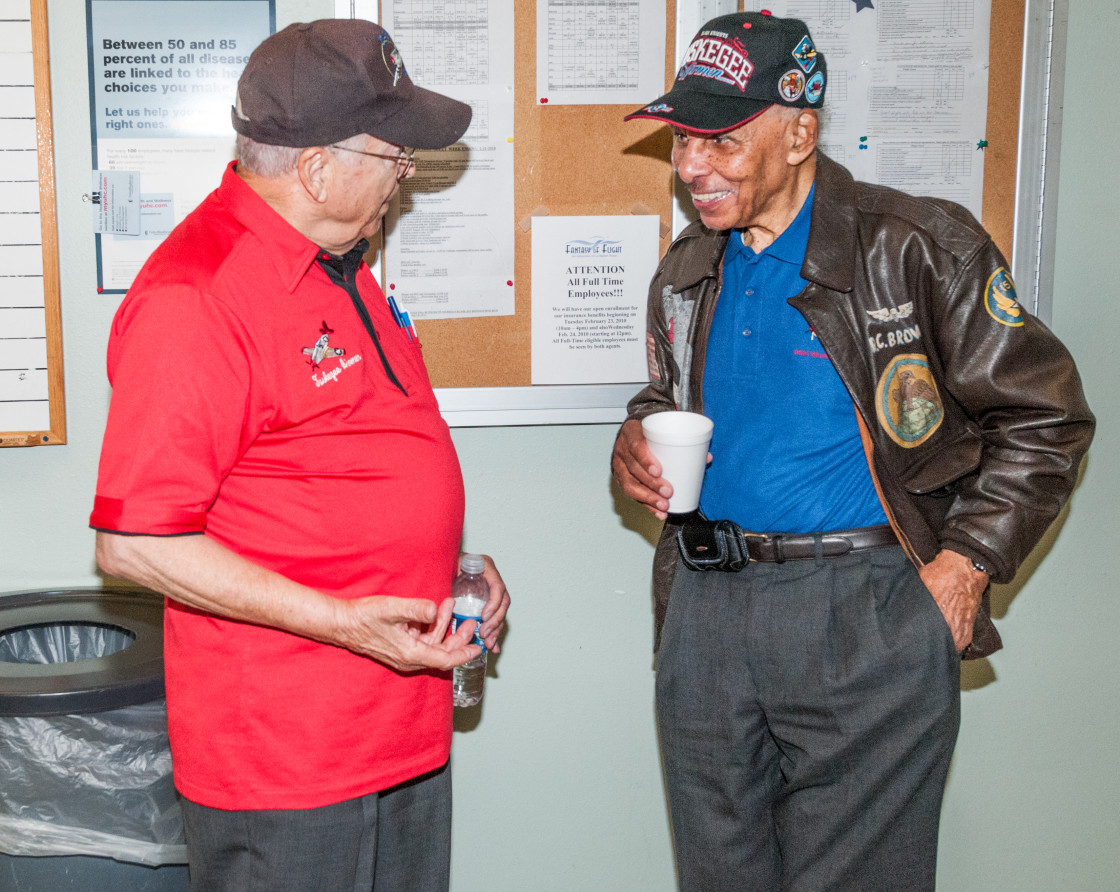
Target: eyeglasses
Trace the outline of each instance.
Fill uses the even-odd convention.
[[[362,155],[394,161],[398,164],[396,178],[399,183],[415,165],[414,156],[417,149],[403,147],[398,155],[391,155],[358,150],[335,144],[331,144],[326,147]]]

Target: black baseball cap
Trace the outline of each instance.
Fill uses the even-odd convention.
[[[292,147],[328,145],[363,132],[390,143],[422,149],[438,149],[453,144],[464,134],[471,120],[471,106],[414,84],[407,73],[401,55],[389,34],[375,23],[358,19],[327,19],[294,24],[267,38],[253,51],[238,83],[236,104],[230,111],[235,131],[260,143]]]
[[[823,104],[827,76],[824,56],[816,49],[806,25],[802,20],[773,17],[768,12],[727,14],[708,21],[692,40],[670,92],[624,118],[650,118],[697,132],[717,133],[735,129],[773,105],[801,108],[820,108]]]

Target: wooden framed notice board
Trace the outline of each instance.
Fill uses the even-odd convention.
[[[50,445],[66,443],[60,304],[46,0],[17,0],[4,6],[9,12],[0,22],[0,254],[0,446]]]
[[[670,142],[667,130],[653,122],[621,120],[632,106],[573,105],[545,107],[537,103],[535,36],[538,0],[515,0],[514,216],[509,222],[515,241],[515,313],[509,316],[420,321],[425,357],[445,415],[453,426],[617,422],[640,384],[532,386],[530,379],[531,236],[529,222],[534,214],[569,215],[655,214],[661,219],[660,251],[668,248],[673,210],[673,177],[669,162]],[[66,443],[46,8],[46,0],[13,0],[17,14],[0,25],[0,241],[0,446]],[[1020,109],[1041,98],[1021,95],[1024,0],[992,0],[983,211],[983,221],[1005,254],[1011,256],[1016,210]],[[665,84],[675,72],[678,50],[673,44],[680,0],[666,0]]]

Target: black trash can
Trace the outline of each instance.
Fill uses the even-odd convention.
[[[181,815],[172,780],[163,685],[162,635],[163,599],[143,590],[117,588],[25,591],[0,596],[0,773],[6,780],[0,787],[0,892],[53,892],[65,890],[128,892],[171,892],[188,888]]]

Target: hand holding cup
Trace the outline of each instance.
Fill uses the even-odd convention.
[[[713,428],[712,420],[697,413],[678,411],[654,413],[642,419],[643,434],[650,451],[661,465],[663,478],[673,487],[673,493],[669,501],[669,514],[681,514],[694,511],[698,506]]]

